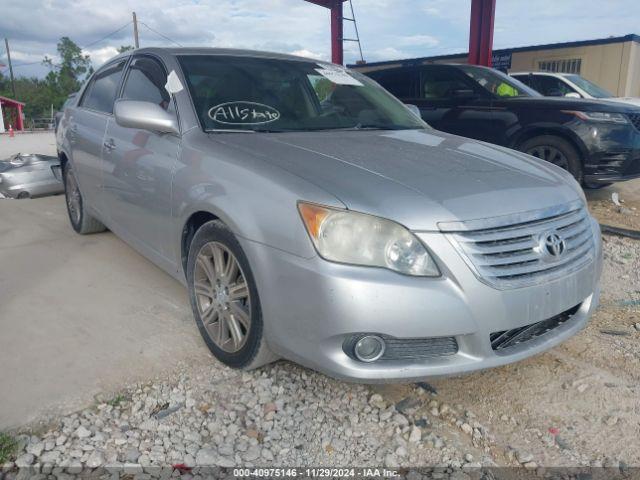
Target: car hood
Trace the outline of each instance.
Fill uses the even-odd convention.
[[[640,107],[640,98],[638,97],[614,97],[610,98],[607,98],[606,101],[611,102],[621,103],[634,106],[635,108]]]
[[[345,131],[259,134],[215,134],[212,138],[260,157],[322,188],[342,201],[347,208],[392,219],[414,230],[437,230],[438,222],[469,220],[518,213],[567,203],[580,198],[579,187],[564,171],[527,155],[504,148],[432,130],[400,130],[396,131]]]
[[[497,99],[493,102],[495,106],[508,106],[512,107],[516,106],[525,107],[528,109],[545,109],[562,110],[593,111],[617,113],[639,113],[638,105],[631,102],[624,102],[616,101],[612,98],[604,99],[596,99],[592,98],[586,99],[581,98],[557,97],[512,97],[508,98]]]

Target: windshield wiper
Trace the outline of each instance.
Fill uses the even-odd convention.
[[[208,129],[204,131],[207,133],[256,133],[256,131],[255,130],[247,129]]]
[[[407,127],[390,125],[370,124],[358,124],[352,127],[347,127],[340,130],[403,130],[418,129],[422,129],[423,127],[416,126],[414,127]]]

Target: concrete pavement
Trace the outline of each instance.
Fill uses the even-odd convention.
[[[11,137],[7,134],[0,135],[0,160],[3,160],[12,155],[18,153],[34,153],[46,155],[56,155],[56,144],[54,132],[37,132],[29,133],[16,133],[14,137]]]
[[[145,381],[172,368],[179,362],[215,362],[201,340],[192,317],[185,288],[156,267],[109,232],[86,236],[76,235],[69,226],[63,196],[29,200],[0,200],[0,430],[24,424],[47,412],[72,411],[90,403],[97,393],[115,391],[131,381]]]

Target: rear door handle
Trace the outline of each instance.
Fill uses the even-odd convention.
[[[116,145],[113,139],[111,137],[110,139],[104,142],[103,145],[103,146],[108,153],[109,151],[109,153],[115,149]]]

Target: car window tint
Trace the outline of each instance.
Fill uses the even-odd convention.
[[[122,74],[124,62],[121,62],[98,73],[94,78],[89,86],[87,91],[82,100],[82,107],[107,113],[113,113],[113,106]]]
[[[421,82],[420,97],[426,99],[445,99],[455,97],[454,92],[458,90],[468,90],[473,88],[463,77],[458,75],[456,71],[452,69],[433,68],[429,68],[422,71]]]
[[[541,93],[546,96],[563,96],[567,93],[576,92],[571,87],[560,79],[550,76],[544,75],[536,76],[537,90]]]
[[[167,75],[163,66],[157,60],[147,57],[139,57],[134,60],[130,67],[124,86],[122,98],[132,100],[151,102],[162,107],[163,109],[168,110],[171,103],[171,98],[165,87],[167,80]]]
[[[418,81],[418,75],[416,71],[390,71],[388,72],[380,72],[371,76],[386,89],[395,96],[402,99],[416,98],[416,88]]]
[[[512,75],[512,77],[518,80],[526,85],[531,88],[536,89],[534,83],[534,79],[532,75]]]

